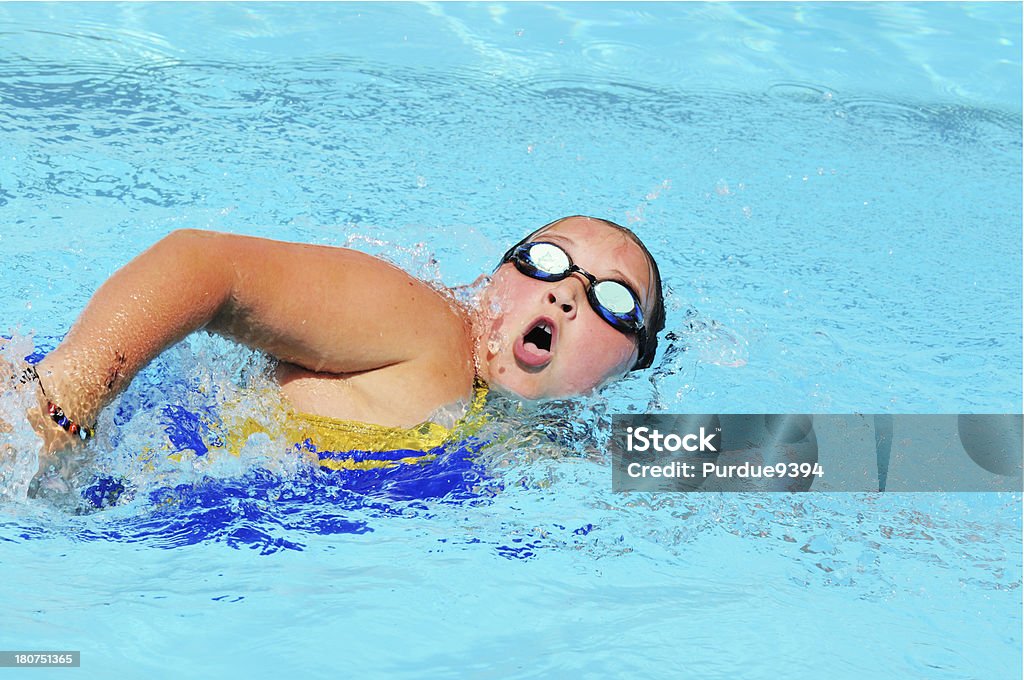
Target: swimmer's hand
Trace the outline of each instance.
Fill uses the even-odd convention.
[[[26,418],[42,442],[38,457],[38,471],[31,481],[28,490],[28,497],[34,498],[42,491],[65,493],[70,490],[70,482],[75,474],[81,467],[85,457],[81,439],[72,435],[56,424],[48,414],[46,400],[37,383],[31,383],[25,387],[34,388],[36,404],[26,411]]]
[[[63,493],[70,489],[68,482],[79,468],[84,457],[80,440],[62,429],[48,415],[46,401],[37,383],[19,379],[27,365],[23,362],[14,363],[0,356],[0,376],[7,378],[8,390],[4,394],[13,398],[13,392],[30,392],[29,401],[35,403],[25,413],[25,418],[39,437],[42,444],[38,456],[38,471],[30,483],[28,494],[30,498],[36,497],[41,490]],[[5,468],[13,468],[17,451],[10,443],[4,442],[0,450],[0,463]],[[0,434],[8,434],[14,431],[13,424],[0,417]]]

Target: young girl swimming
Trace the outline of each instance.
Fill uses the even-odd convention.
[[[59,347],[21,374],[21,382],[35,386],[38,405],[27,416],[44,443],[40,466],[94,436],[98,413],[158,354],[197,329],[205,329],[272,355],[279,361],[276,374],[284,399],[296,413],[407,429],[428,422],[443,409],[471,402],[476,383],[529,400],[585,394],[631,370],[649,367],[665,319],[660,276],[654,259],[632,231],[603,219],[572,215],[543,226],[507,252],[474,306],[461,305],[448,290],[439,290],[384,261],[358,251],[194,230],[175,231],[127,264],[100,287]]]

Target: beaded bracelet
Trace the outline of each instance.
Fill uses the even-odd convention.
[[[95,435],[95,430],[84,425],[80,425],[66,416],[60,407],[55,404],[47,398],[47,410],[49,415],[54,422],[72,435],[77,435],[82,441],[86,441]],[[24,384],[32,381],[37,382],[44,397],[47,396],[45,390],[42,385],[35,367],[30,365],[23,372],[20,378],[20,382]]]

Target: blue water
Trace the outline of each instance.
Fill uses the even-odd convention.
[[[282,442],[254,439],[238,459],[188,447],[192,434],[217,435],[217,415],[233,404],[260,414],[268,384],[265,359],[203,335],[189,339],[150,366],[101,419],[92,497],[107,509],[83,515],[21,498],[36,443],[23,426],[4,436],[17,452],[0,485],[0,649],[80,649],[86,677],[308,674],[507,677],[591,676],[1021,678],[1021,494],[615,495],[601,433],[611,413],[628,411],[840,413],[1020,412],[1022,407],[1021,6],[1013,3],[629,4],[0,4],[0,304],[5,358],[38,356],[57,343],[96,288],[120,265],[176,227],[195,227],[357,248],[382,255],[428,280],[459,286],[490,270],[510,242],[561,214],[596,214],[630,225],[651,245],[667,283],[668,333],[653,370],[630,377],[590,400],[527,412],[492,403],[494,445],[472,455],[456,446],[421,474],[331,476],[306,469]],[[197,413],[192,433],[172,432],[168,408]],[[17,396],[7,391],[0,418],[17,412]],[[143,455],[170,445],[181,459]]]

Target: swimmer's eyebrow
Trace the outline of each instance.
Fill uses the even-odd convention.
[[[613,267],[606,270],[611,274],[616,276],[621,280],[630,285],[637,294],[644,290],[642,286],[631,277],[616,268]],[[561,241],[570,246],[576,246],[577,244],[574,240],[569,237],[558,234],[541,234],[537,238],[555,241]],[[589,271],[591,267],[583,267]],[[575,258],[572,260],[575,262]]]

